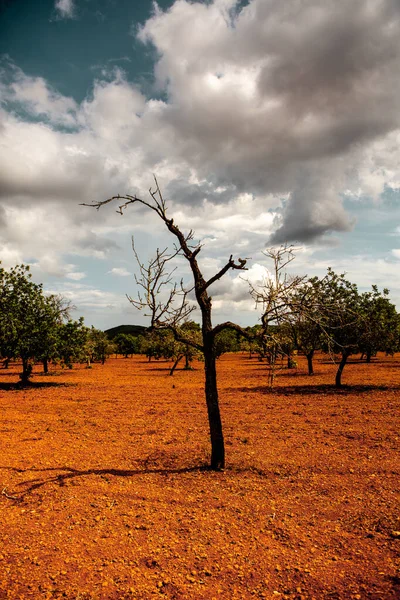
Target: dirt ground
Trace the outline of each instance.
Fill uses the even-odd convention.
[[[219,360],[218,371],[228,465],[224,472],[206,471],[209,449],[201,363],[194,372],[178,371],[170,378],[165,362],[147,363],[144,357],[111,359],[104,365],[40,374],[40,366],[35,367],[34,386],[25,390],[16,389],[17,369],[0,370],[0,599],[66,598],[76,600],[164,599],[225,600],[256,598],[325,599],[400,599],[399,438],[400,356],[375,358],[370,365],[354,359],[346,367],[342,379],[347,386],[338,391],[333,388],[335,366],[324,356],[318,357],[314,378],[306,375],[305,362],[300,358],[298,369],[283,370],[272,392],[267,386],[266,365],[243,355],[226,355]]]

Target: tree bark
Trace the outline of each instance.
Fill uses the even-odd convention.
[[[173,375],[176,368],[178,364],[183,357],[183,355],[179,355],[175,361],[170,371],[169,375],[171,376]]]
[[[191,366],[190,368],[190,363],[189,359],[188,350],[185,355],[185,370],[190,370]]]
[[[338,370],[336,374],[335,383],[335,387],[339,388],[340,387],[342,386],[341,379],[342,373],[345,366],[350,355],[350,351],[346,349],[347,350],[343,350],[341,359]]]
[[[310,376],[314,374],[313,365],[313,360],[314,350],[312,350],[307,354],[306,355],[308,367],[308,373]]]
[[[23,357],[22,361],[23,369],[21,375],[20,373],[21,384],[23,385],[27,385],[29,384],[29,380],[32,372],[32,366],[29,362],[29,359]]]
[[[371,351],[367,351],[366,354],[366,362],[369,363],[371,362],[371,357],[372,353]]]
[[[42,362],[43,362],[43,368],[44,374],[48,374],[48,359],[46,358],[44,358]]]
[[[211,469],[216,470],[222,470],[225,466],[225,455],[224,442],[218,397],[216,366],[216,361],[214,349],[213,343],[205,345],[204,350],[205,380],[205,391],[206,401],[210,431],[211,449]]]

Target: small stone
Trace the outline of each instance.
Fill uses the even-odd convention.
[[[391,537],[396,538],[394,539],[399,539],[400,537],[400,531],[393,530],[395,531],[391,531],[391,534],[390,532]]]

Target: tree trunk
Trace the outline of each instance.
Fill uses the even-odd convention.
[[[314,374],[313,365],[313,360],[314,350],[312,350],[307,354],[306,355],[308,367],[308,373],[310,376]]]
[[[350,351],[346,350],[343,350],[342,354],[342,358],[340,362],[338,370],[336,374],[335,383],[335,387],[339,388],[340,387],[342,386],[341,379],[342,373],[348,358],[350,355]]]
[[[44,374],[48,374],[48,359],[46,358],[44,358],[42,362],[43,364],[43,368]]]
[[[20,373],[21,385],[25,385],[29,384],[29,380],[32,372],[32,366],[27,358],[23,358],[22,361],[23,366],[23,370],[21,374]]]
[[[366,362],[368,363],[372,362],[371,361],[372,352],[371,351],[367,351],[366,354]]]
[[[189,370],[191,368],[190,365],[188,350],[185,355],[185,370]]]
[[[5,358],[3,362],[3,367],[4,369],[8,369],[9,367],[10,358]]]
[[[216,361],[213,342],[204,345],[205,383],[205,393],[210,431],[211,447],[211,469],[216,470],[222,470],[225,466],[225,454],[223,433],[218,398],[217,380],[216,371]]]
[[[175,361],[170,371],[169,375],[171,376],[173,375],[176,368],[178,364],[183,357],[183,355],[179,355]]]

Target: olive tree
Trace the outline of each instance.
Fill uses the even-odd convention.
[[[205,277],[197,260],[203,245],[194,241],[194,232],[183,233],[173,219],[168,216],[166,204],[156,179],[154,189],[149,189],[150,197],[148,201],[133,195],[117,195],[106,200],[87,205],[98,209],[113,201],[122,201],[117,210],[121,215],[131,205],[139,204],[156,213],[163,224],[175,239],[175,251],[170,254],[157,250],[156,256],[146,266],[139,261],[139,273],[136,279],[140,290],[137,299],[130,298],[133,305],[140,309],[147,309],[152,328],[166,328],[173,332],[176,340],[193,347],[204,354],[205,392],[211,443],[211,456],[210,467],[214,470],[224,469],[225,463],[225,449],[218,394],[216,363],[216,335],[227,328],[242,330],[239,326],[231,322],[226,322],[213,326],[212,321],[212,299],[208,291],[214,282],[219,280],[231,270],[245,270],[246,260],[238,258],[236,262],[232,254],[222,268],[209,278]],[[188,318],[195,306],[188,298],[191,292],[201,313],[201,342],[194,341],[190,336],[186,336],[180,325]],[[181,256],[190,267],[193,283],[190,289],[184,286],[183,281],[177,282],[173,279],[173,272],[169,268],[172,260]]]
[[[20,376],[22,384],[28,384],[32,371],[32,364],[34,360],[43,360],[46,369],[47,361],[50,357],[49,353],[55,352],[57,333],[57,328],[68,311],[68,307],[60,297],[53,295],[45,296],[42,284],[33,283],[29,267],[21,264],[7,270],[0,267],[0,355],[5,358],[18,357],[22,359],[22,372]]]
[[[85,348],[87,343],[89,328],[85,326],[83,317],[80,317],[79,320],[69,320],[66,322],[61,324],[58,329],[57,356],[61,363],[71,369],[72,369],[74,362],[81,362],[86,360],[86,352]]]
[[[337,274],[329,267],[326,277],[320,278],[316,277],[309,279],[309,293],[312,297],[322,335],[322,346],[327,352],[340,353],[340,360],[335,378],[335,387],[342,387],[342,374],[349,357],[359,350],[361,335],[366,323],[366,315],[361,308],[361,298],[357,286],[346,279],[344,274]]]
[[[360,300],[360,310],[364,316],[363,326],[360,337],[359,344],[359,348],[369,364],[371,357],[379,351],[384,351],[392,354],[397,348],[398,344],[399,318],[395,305],[389,301],[389,290],[385,289],[381,293],[374,284],[371,291],[362,294]]]

